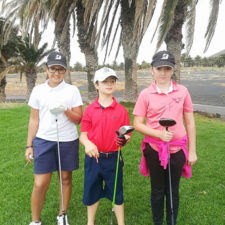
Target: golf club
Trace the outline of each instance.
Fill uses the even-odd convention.
[[[171,175],[170,160],[169,145],[168,141],[167,143],[168,160],[168,166],[169,182],[169,187],[170,199],[171,215],[171,225],[174,225],[174,213],[173,208],[172,191]],[[170,127],[176,124],[176,121],[172,119],[167,118],[163,118],[159,120],[159,124],[164,127],[165,127],[168,132],[168,127]]]
[[[119,164],[120,152],[122,147],[120,146],[118,150],[117,160],[116,169],[115,180],[114,185],[114,189],[112,205],[112,209],[110,225],[113,225],[113,217],[115,202],[116,192],[117,184],[118,170]],[[118,136],[119,137],[123,138],[124,137],[125,139],[124,135],[125,135],[132,132],[134,129],[134,127],[130,126],[123,126],[121,127],[120,127],[119,131],[116,132]]]
[[[61,192],[62,208],[63,224],[64,225],[66,225],[66,215],[64,205],[63,189],[62,182],[62,177],[61,162],[60,155],[59,138],[58,121],[58,115],[64,112],[65,111],[65,107],[63,106],[60,106],[52,108],[51,107],[50,111],[52,114],[56,116],[55,122],[56,120],[57,136],[57,144],[58,156],[59,172],[60,186]]]

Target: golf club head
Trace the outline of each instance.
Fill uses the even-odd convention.
[[[62,105],[61,105],[54,107],[50,108],[50,112],[54,115],[56,115],[56,116],[64,112],[65,111],[65,107]]]
[[[133,131],[134,129],[134,127],[132,126],[128,126],[126,125],[119,128],[119,136],[122,136],[127,134]]]
[[[159,120],[159,124],[162,126],[167,128],[175,125],[176,123],[176,121],[172,119],[168,118],[162,118]]]

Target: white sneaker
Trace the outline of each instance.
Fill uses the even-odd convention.
[[[57,216],[57,225],[64,225],[63,220],[63,215],[59,216]],[[69,225],[68,220],[67,214],[66,216],[65,214],[66,225]]]
[[[41,225],[41,222],[33,222],[33,221],[28,225]]]

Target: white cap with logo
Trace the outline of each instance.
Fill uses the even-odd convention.
[[[95,72],[94,78],[93,82],[96,83],[97,81],[101,81],[99,82],[103,81],[109,77],[111,77],[111,76],[116,78],[117,80],[118,78],[118,77],[115,72],[115,71],[110,68],[106,67],[104,67],[100,69]]]

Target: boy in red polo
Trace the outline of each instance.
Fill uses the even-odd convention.
[[[196,133],[192,102],[189,92],[184,86],[177,84],[171,80],[174,70],[175,60],[173,55],[167,51],[160,51],[153,56],[151,72],[155,81],[140,93],[133,112],[134,116],[134,124],[135,130],[145,135],[142,145],[143,156],[140,167],[142,174],[148,176],[150,171],[151,183],[151,205],[154,225],[163,225],[164,209],[164,195],[166,199],[167,224],[171,225],[171,213],[169,188],[168,161],[164,160],[168,155],[165,157],[163,147],[169,142],[170,145],[169,150],[171,156],[170,161],[171,166],[172,188],[172,197],[174,213],[174,221],[176,221],[179,205],[179,184],[181,175],[187,177],[191,176],[190,166],[194,165],[197,161],[196,148]],[[171,127],[167,130],[158,123],[160,118],[170,118],[176,120],[176,125]],[[147,163],[147,170],[143,171],[144,167]]]
[[[100,198],[105,197],[112,201],[113,199],[113,195],[115,176],[115,172],[118,150],[119,146],[124,146],[130,137],[129,135],[125,135],[126,140],[119,139],[116,133],[122,125],[130,125],[129,116],[127,110],[121,105],[120,105],[112,95],[115,90],[115,85],[118,78],[116,74],[112,69],[105,67],[95,72],[94,83],[99,95],[97,99],[85,109],[81,124],[80,142],[85,146],[85,170],[84,189],[83,202],[87,207],[88,225],[94,225],[95,217]],[[117,185],[115,203],[115,207],[114,207],[118,225],[124,225],[124,214],[123,191],[123,161],[122,156],[120,158]]]

